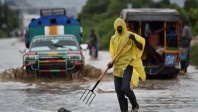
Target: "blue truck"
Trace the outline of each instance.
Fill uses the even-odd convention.
[[[29,51],[23,55],[23,66],[26,70],[28,72],[36,72],[38,78],[42,73],[63,73],[67,75],[73,72],[77,72],[78,71],[83,70],[84,64],[84,57],[81,51],[80,45],[82,42],[82,35],[80,23],[78,20],[71,17],[66,16],[66,12],[65,9],[59,8],[57,9],[41,9],[40,12],[40,18],[33,18],[31,22],[30,22],[28,26],[28,30],[26,31],[25,40],[25,44]]]

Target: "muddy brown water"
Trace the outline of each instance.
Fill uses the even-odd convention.
[[[85,81],[93,79],[97,79],[102,73],[102,70],[94,67],[90,65],[85,65],[83,71],[79,72],[77,72],[69,74],[66,75],[65,73],[61,74],[59,73],[55,74],[53,73],[45,74],[41,74],[40,78],[37,78],[35,73],[27,73],[25,69],[20,67],[16,68],[12,68],[4,70],[1,74],[0,72],[0,79],[6,81],[6,80],[8,81],[12,80],[13,81],[33,82],[34,81],[62,81],[60,80],[67,81],[76,80],[81,81]]]
[[[96,83],[98,75],[103,72],[106,66],[110,59],[109,53],[106,51],[99,51],[99,58],[95,60],[91,59],[88,55],[85,56],[86,60],[86,65],[91,71],[84,72],[79,75],[78,79],[71,80],[71,79],[62,76],[58,77],[54,76],[48,77],[46,75],[40,78],[41,79],[36,79],[35,75],[26,74],[24,70],[20,68],[22,63],[22,58],[19,52],[19,49],[24,48],[24,43],[20,43],[17,39],[11,38],[13,39],[6,39],[0,40],[0,49],[1,53],[0,58],[1,59],[0,64],[0,112],[55,112],[62,107],[70,110],[73,112],[120,112],[118,103],[116,95],[114,88],[113,78],[111,73],[112,69],[108,71],[108,73],[100,83],[94,92],[97,94],[95,98],[90,106],[88,106],[83,102],[79,99],[82,94],[86,88],[92,88],[95,83]],[[188,70],[188,74],[184,75],[180,75],[175,79],[149,79],[144,82],[140,82],[139,87],[134,89],[137,99],[139,103],[141,112],[197,112],[198,108],[198,94],[197,96],[198,88],[198,71],[194,66],[190,66]],[[129,109],[132,107],[129,103]]]

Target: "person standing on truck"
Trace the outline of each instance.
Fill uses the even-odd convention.
[[[180,61],[181,65],[181,73],[184,74],[187,72],[187,68],[189,64],[190,50],[190,45],[192,38],[192,34],[191,29],[189,25],[189,22],[187,18],[183,18],[183,26],[181,36],[180,46],[182,50],[181,55],[187,55],[183,57],[187,57],[185,58],[181,58],[181,63]]]
[[[96,58],[98,57],[98,48],[99,36],[96,32],[95,29],[91,29],[91,33],[89,35],[88,40],[88,44],[89,52],[90,56],[94,56],[92,57]]]
[[[119,18],[117,18],[114,23],[115,33],[111,38],[110,41],[110,52],[112,59],[116,54],[125,42],[129,39],[131,39],[130,40],[115,60],[114,63],[110,62],[107,65],[109,69],[113,67],[114,64],[114,68],[113,72],[114,76],[114,81],[115,89],[120,107],[121,112],[128,112],[128,102],[127,98],[124,97],[127,96],[129,100],[132,105],[132,112],[138,112],[139,106],[138,101],[137,103],[136,97],[133,91],[130,87],[132,84],[132,87],[137,87],[139,81],[139,77],[144,81],[146,80],[146,76],[142,62],[141,57],[144,50],[145,43],[145,39],[142,37],[132,32],[128,31],[127,30],[126,24],[124,20]]]

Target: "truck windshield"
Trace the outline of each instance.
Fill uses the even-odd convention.
[[[51,38],[38,38],[33,40],[31,45],[30,47],[30,51],[43,51],[58,50],[56,51],[63,50],[70,50],[74,51],[79,50],[79,49],[75,40],[71,38],[59,38],[53,37]]]

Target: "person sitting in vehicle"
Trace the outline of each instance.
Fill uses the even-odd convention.
[[[135,23],[130,21],[128,22],[127,23],[127,28],[129,29],[126,29],[134,33],[138,33],[138,32],[135,27]]]
[[[167,41],[167,46],[170,47],[177,47],[178,43],[177,45],[177,36],[175,30],[175,26],[173,25],[168,25],[167,30],[167,35],[166,33]]]
[[[158,48],[158,47],[160,43],[160,34],[163,30],[164,32],[165,27],[163,26],[162,28],[158,29],[154,28],[152,25],[151,23],[151,25],[147,23],[146,23],[144,31],[144,33],[146,40],[147,44],[154,48]]]
[[[164,27],[156,30],[152,27],[151,26],[149,23],[146,23],[145,26],[144,33],[146,40],[146,45],[147,57],[148,63],[152,62],[153,63],[159,63],[163,62],[163,58],[162,57],[164,49],[162,46],[161,44],[160,46],[160,39],[159,35],[160,37],[159,32],[160,34],[163,30],[164,32]]]
[[[99,36],[96,32],[95,29],[91,29],[91,33],[89,34],[88,41],[88,47],[90,56],[94,56],[91,54],[93,53],[92,51],[93,47],[95,49],[94,58],[97,58],[98,56],[98,48]]]

